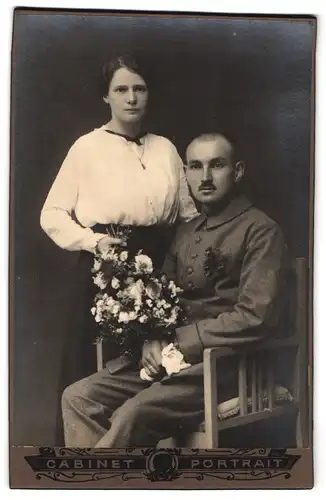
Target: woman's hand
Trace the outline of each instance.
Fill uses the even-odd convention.
[[[100,254],[105,255],[109,250],[111,246],[116,245],[126,246],[126,244],[123,240],[119,238],[115,238],[108,235],[106,235],[98,241],[97,246],[97,250]]]

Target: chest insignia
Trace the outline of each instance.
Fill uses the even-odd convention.
[[[204,269],[204,273],[206,277],[211,279],[224,276],[226,271],[227,257],[221,253],[220,249],[209,247],[205,250]]]

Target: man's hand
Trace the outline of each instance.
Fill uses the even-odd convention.
[[[168,344],[165,342],[163,342],[156,340],[150,341],[144,343],[142,351],[142,364],[146,372],[149,376],[154,378],[160,373],[162,365],[162,349]]]

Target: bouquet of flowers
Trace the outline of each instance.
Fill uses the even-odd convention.
[[[145,340],[164,340],[171,343],[176,327],[182,324],[185,318],[179,302],[179,296],[182,291],[173,281],[169,281],[163,273],[154,272],[152,260],[140,250],[136,255],[132,255],[122,246],[113,246],[103,255],[95,255],[94,264],[92,271],[94,284],[101,290],[96,294],[91,312],[99,326],[99,333],[96,340],[109,340],[119,346],[121,353],[126,355],[133,356],[139,353]],[[120,232],[113,235],[120,238],[126,239],[126,234]]]

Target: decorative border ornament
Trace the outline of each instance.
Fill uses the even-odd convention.
[[[175,481],[181,478],[192,478],[200,481],[207,477],[217,478],[227,481],[246,480],[250,481],[265,480],[279,476],[289,480],[291,476],[291,470],[301,457],[293,454],[288,454],[286,449],[252,449],[184,450],[180,448],[167,449],[145,448],[130,448],[122,450],[106,449],[93,450],[88,448],[47,448],[41,447],[38,455],[25,456],[25,460],[36,474],[37,479],[49,479],[53,481],[68,482],[88,482],[119,477],[124,481],[129,481],[133,479],[146,479],[152,482]]]

